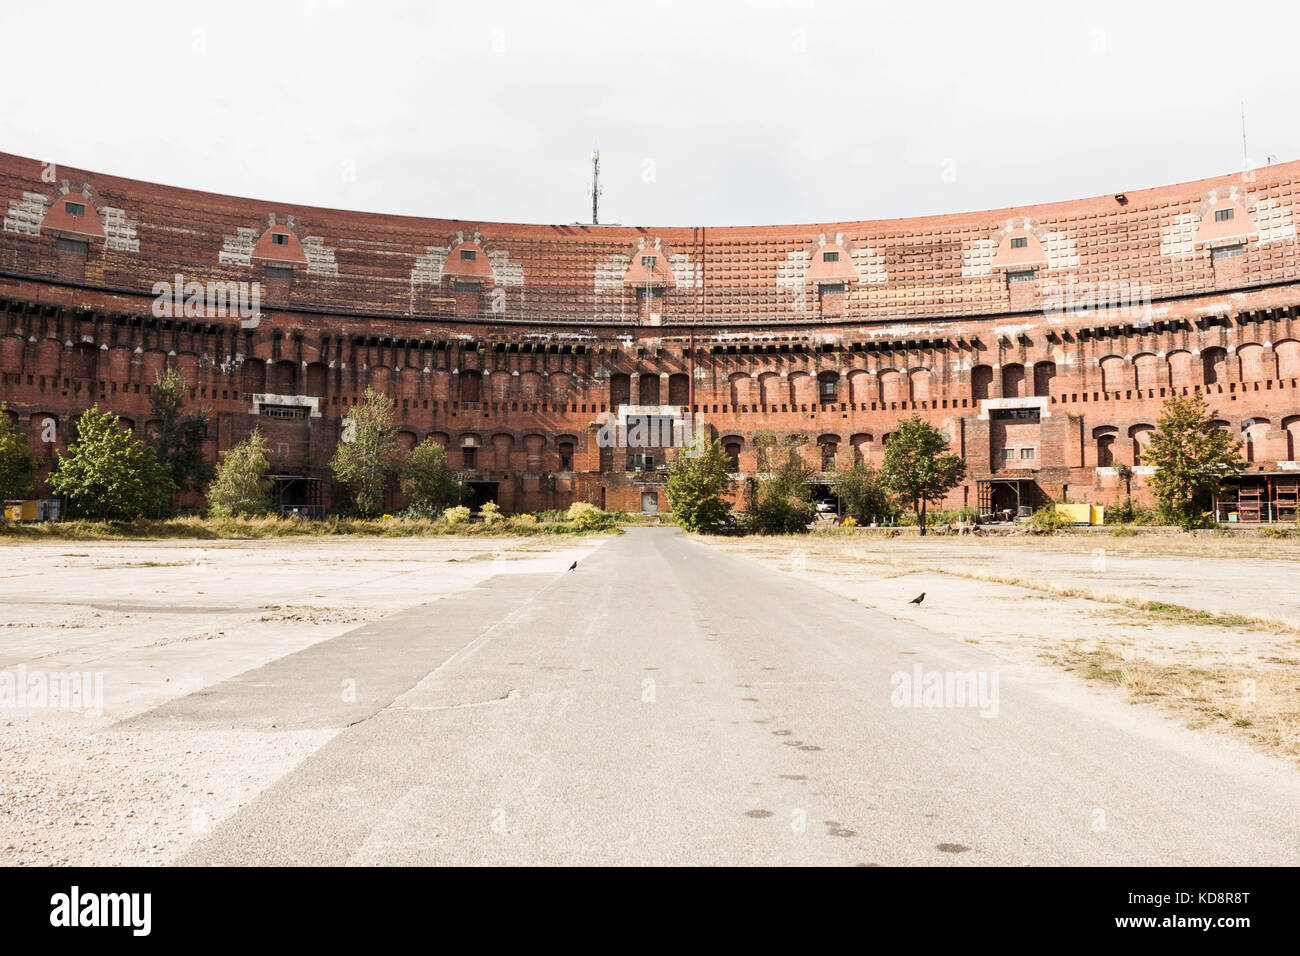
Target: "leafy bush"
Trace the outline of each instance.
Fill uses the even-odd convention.
[[[158,460],[153,449],[124,432],[117,416],[93,406],[80,416],[76,440],[65,452],[57,452],[58,464],[47,481],[54,493],[68,496],[76,512],[86,516],[133,519],[148,515],[156,515],[167,507],[174,489],[170,474]]]
[[[575,531],[591,531],[612,528],[615,522],[614,516],[606,513],[594,505],[587,502],[576,502],[571,505],[566,513],[566,518]]]
[[[1035,511],[1031,518],[1031,525],[1037,530],[1050,533],[1072,525],[1072,520],[1066,515],[1058,511],[1054,504],[1049,504]]]
[[[216,476],[208,491],[208,500],[211,514],[216,517],[264,514],[270,510],[273,482],[267,475],[269,468],[269,450],[267,442],[256,427],[251,435],[225,452],[216,471]]]
[[[810,500],[811,490],[810,479],[815,471],[802,457],[798,447],[805,437],[800,435],[789,435],[779,442],[773,440],[768,447],[760,449],[760,469],[767,471],[771,477],[751,483],[749,512],[744,521],[745,529],[762,534],[786,534],[805,533],[816,515],[815,504]]]
[[[483,504],[480,509],[479,516],[489,527],[497,525],[505,520],[505,516],[501,513],[498,505],[494,502],[489,501]]]
[[[470,519],[472,512],[467,506],[456,506],[447,509],[442,513],[442,517],[448,524],[457,525],[467,523]]]
[[[721,528],[731,507],[726,499],[730,494],[730,462],[717,440],[708,440],[696,454],[682,456],[670,465],[666,479],[665,494],[672,511],[674,521],[686,530],[692,532],[715,533]]]
[[[443,510],[459,501],[464,489],[449,466],[445,449],[432,439],[428,439],[411,450],[403,468],[400,486],[404,494],[408,496],[413,507],[440,514]]]
[[[841,501],[844,511],[859,525],[890,520],[896,516],[898,511],[891,494],[880,482],[877,472],[864,463],[858,462],[848,469],[837,473],[830,489]]]

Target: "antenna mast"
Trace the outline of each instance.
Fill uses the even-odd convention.
[[[592,156],[592,184],[591,189],[592,211],[592,225],[599,225],[598,206],[598,200],[603,191],[599,184],[599,176],[600,168],[599,153],[598,149],[593,149]]]
[[[1241,103],[1242,148],[1243,150],[1243,169],[1247,168],[1249,164],[1247,145],[1246,126],[1244,103],[1244,99]]]

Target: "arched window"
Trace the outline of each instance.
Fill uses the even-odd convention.
[[[831,404],[838,402],[838,392],[840,377],[838,373],[831,371],[824,371],[818,374],[818,401],[822,404]]]
[[[481,388],[481,374],[475,370],[461,370],[459,377],[459,394],[461,402],[476,402],[480,400]]]

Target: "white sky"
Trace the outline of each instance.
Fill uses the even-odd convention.
[[[234,0],[205,4],[6,0],[0,11],[0,150],[134,178],[292,203],[455,218],[540,222],[589,221],[589,151],[598,141],[602,157],[602,222],[681,226],[871,219],[979,209],[1124,191],[1229,172],[1242,166],[1240,107],[1244,99],[1253,161],[1300,159],[1299,2],[1045,3],[622,2],[354,3],[329,0]]]

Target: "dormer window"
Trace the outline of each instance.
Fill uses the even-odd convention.
[[[1028,243],[1027,238],[1022,236],[1023,237],[1013,237],[1010,242],[1010,247],[1014,249],[1026,248]]]
[[[468,249],[462,249],[460,252],[460,261],[470,261],[468,262],[476,261],[476,250]]]
[[[83,203],[69,201],[65,201],[65,210],[67,214],[76,217],[84,216],[85,211],[85,207]]]
[[[287,246],[289,238],[288,234],[284,233],[280,233],[272,233],[272,245]]]
[[[656,266],[657,259],[657,255],[641,255],[641,264],[643,268],[652,269]]]
[[[1235,211],[1234,207],[1221,209],[1215,210],[1214,216],[1216,222],[1224,222],[1234,220]]]
[[[838,262],[839,258],[839,251],[823,252],[823,262]]]

